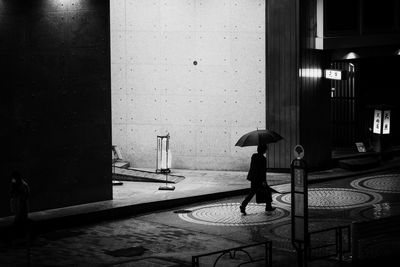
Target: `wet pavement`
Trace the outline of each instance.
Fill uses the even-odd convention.
[[[240,196],[182,206],[163,211],[150,213],[132,217],[44,233],[32,241],[30,252],[31,266],[190,266],[193,255],[270,240],[273,242],[273,266],[296,266],[296,256],[290,241],[290,194],[273,194],[274,204],[277,208],[273,213],[265,213],[263,205],[251,202],[247,208],[248,215],[244,216],[239,213],[239,204],[245,196]],[[323,182],[310,185],[309,194],[310,231],[348,225],[354,221],[375,219],[400,214],[400,173],[394,171]],[[23,239],[11,241],[4,238],[0,243],[0,266],[27,266],[27,249]],[[247,258],[244,254],[232,259],[223,256],[220,266],[236,266]],[[321,244],[334,240],[334,235],[329,232],[313,236],[312,243]],[[309,266],[339,266],[337,259],[330,258],[323,260],[311,262]],[[263,247],[255,247],[248,252],[257,259],[265,254]],[[202,266],[208,266],[214,262],[215,256],[201,259]],[[279,191],[284,191],[288,184],[279,185]],[[248,266],[262,266],[263,262],[258,262]],[[343,266],[349,265],[349,261],[344,261]]]
[[[145,212],[161,210],[182,205],[226,197],[241,195],[246,193],[249,187],[249,183],[246,179],[247,172],[233,171],[184,170],[178,169],[173,169],[171,174],[186,177],[178,183],[174,185],[176,190],[159,190],[160,187],[166,183],[133,182],[123,182],[123,186],[113,186],[113,191],[114,199],[110,200],[60,208],[35,212],[31,212],[30,216],[33,220],[47,226],[58,227],[62,227],[84,223],[93,222],[138,214]],[[400,168],[400,158],[396,157],[392,159],[383,161],[378,167],[370,169],[355,171],[351,171],[339,168],[335,168],[324,171],[309,173],[308,178],[310,184],[324,181],[341,179],[358,175],[365,175],[386,170],[395,170]],[[289,173],[269,173],[267,178],[270,185],[279,185],[291,182]],[[0,218],[0,231],[8,231],[7,229],[12,223],[13,218],[11,217]],[[155,171],[148,169],[143,169],[143,171]]]

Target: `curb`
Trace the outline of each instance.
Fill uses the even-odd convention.
[[[136,215],[149,213],[157,211],[175,208],[180,206],[193,204],[199,202],[210,201],[223,198],[236,196],[245,194],[250,190],[246,188],[247,189],[241,189],[229,191],[193,196],[167,200],[163,200],[125,206],[93,211],[84,213],[74,214],[53,218],[38,220],[33,222],[34,227],[37,232],[45,232],[50,230],[54,230],[98,222],[100,221],[118,219]],[[4,223],[0,228],[0,233],[2,234],[6,233],[12,229],[12,222],[10,219],[9,223]]]
[[[97,210],[89,212],[68,215],[55,218],[46,218],[35,221],[34,224],[36,231],[41,232],[82,225],[107,220],[117,219],[164,210],[172,209],[181,206],[193,204],[199,202],[210,201],[230,197],[243,195],[248,193],[249,188],[220,192],[179,198],[166,200],[162,200],[138,204],[129,205],[107,209]],[[382,167],[368,170],[346,173],[339,175],[333,175],[330,177],[324,177],[309,179],[309,184],[313,184],[335,180],[374,173],[399,168],[396,164],[392,166]],[[0,234],[7,233],[12,227],[12,222],[11,220],[0,225]],[[286,182],[280,184],[288,184]]]

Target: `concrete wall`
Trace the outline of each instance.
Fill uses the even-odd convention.
[[[169,132],[172,157],[172,168],[247,170],[249,165],[249,159],[255,147],[243,148],[233,146],[241,135],[257,128],[265,128],[265,0],[111,0],[111,52],[112,118],[113,143],[119,146],[126,159],[135,167],[156,167],[156,136]]]
[[[32,211],[48,209],[104,200],[112,199],[111,168],[111,115],[109,31],[109,5],[108,1],[88,0],[37,0],[33,1],[17,0],[0,0],[0,65],[1,79],[0,102],[0,117],[3,124],[0,128],[0,138],[4,144],[0,162],[0,217],[9,215],[9,196],[10,174],[13,169],[19,170],[28,182],[31,188],[30,202]]]

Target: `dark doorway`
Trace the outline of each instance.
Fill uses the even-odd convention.
[[[347,74],[347,79],[341,80],[331,80],[331,110],[332,132],[332,145],[334,150],[340,150],[344,148],[348,148],[353,146],[357,140],[357,121],[358,99],[357,101],[358,92],[356,82],[356,66],[354,63],[346,62],[332,62],[330,65],[330,69],[345,70]]]

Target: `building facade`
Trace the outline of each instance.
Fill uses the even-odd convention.
[[[355,142],[371,142],[374,150],[379,137],[372,130],[375,107],[385,105],[392,109],[389,135],[385,135],[392,145],[399,145],[399,121],[396,91],[399,87],[400,12],[399,1],[391,0],[373,6],[372,1],[307,0],[152,0],[116,0],[110,1],[76,0],[4,1],[0,2],[0,45],[2,81],[0,115],[7,126],[1,128],[0,134],[5,143],[0,172],[0,217],[9,215],[8,192],[11,170],[19,170],[30,184],[32,211],[112,199],[111,145],[119,145],[125,158],[135,167],[156,168],[156,136],[171,133],[172,168],[224,170],[247,170],[250,156],[256,148],[241,148],[233,146],[242,134],[258,128],[269,128],[281,134],[285,139],[269,147],[268,167],[277,170],[287,170],[292,159],[293,147],[300,143],[305,149],[305,158],[312,169],[331,168],[332,150],[346,148],[356,149]],[[334,80],[325,78],[327,68],[345,74],[346,79]]]
[[[9,201],[10,175],[13,170],[18,170],[31,187],[30,205],[32,211],[55,208],[104,200],[112,199],[111,162],[111,117],[109,19],[109,1],[82,0],[67,0],[9,1],[1,0],[0,5],[0,20],[1,94],[0,99],[1,117],[5,127],[1,127],[0,134],[5,150],[2,154],[0,173],[0,217],[10,215]]]

